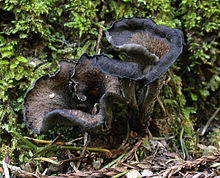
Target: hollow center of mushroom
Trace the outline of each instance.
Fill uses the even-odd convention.
[[[136,33],[129,38],[128,38],[127,42],[128,44],[131,43],[138,44],[144,47],[150,51],[152,53],[159,57],[159,59],[168,53],[170,48],[167,42],[161,38],[157,38],[147,33],[139,32],[137,33]]]
[[[79,108],[83,111],[92,114],[97,114],[98,110],[98,104],[101,97],[104,93],[105,91],[105,87],[103,85],[103,79],[99,77],[91,76],[90,75],[90,79],[87,81],[86,86],[87,86],[85,90],[84,89],[84,93],[87,99],[83,102],[86,103],[86,107],[82,108]],[[94,107],[97,110],[95,111],[94,112]]]
[[[87,100],[92,103],[95,104],[93,103],[98,103],[99,101],[99,100],[104,93],[104,86],[102,86],[101,80],[100,82],[98,78],[97,80],[93,80],[92,82],[88,83],[88,87],[85,92],[86,97],[87,95]]]

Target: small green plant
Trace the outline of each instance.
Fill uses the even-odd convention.
[[[219,98],[217,90],[218,90],[220,85],[219,80],[219,75],[217,62],[218,50],[219,30],[219,21],[218,14],[220,13],[218,1],[215,0],[207,1],[196,0],[190,1],[185,0],[180,3],[180,7],[179,12],[181,14],[186,36],[186,40],[188,47],[189,52],[188,61],[185,65],[187,65],[187,72],[185,72],[183,78],[185,83],[189,83],[184,89],[185,95],[189,101],[190,100],[191,106],[200,111],[200,112],[208,110],[206,108],[215,109],[217,104],[214,98]],[[210,102],[211,97],[214,102]],[[199,103],[199,105],[196,104]]]

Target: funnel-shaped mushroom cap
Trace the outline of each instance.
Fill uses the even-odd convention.
[[[45,132],[51,127],[57,124],[65,125],[70,126],[78,125],[88,129],[93,128],[103,123],[106,118],[112,118],[112,112],[111,107],[115,100],[120,101],[124,101],[119,94],[119,86],[117,82],[117,77],[112,81],[112,77],[102,73],[99,69],[91,64],[92,58],[91,59],[86,55],[82,55],[77,64],[75,68],[75,63],[72,62],[62,61],[59,62],[59,70],[55,75],[51,76],[45,76],[41,77],[35,81],[25,95],[24,100],[23,106],[24,118],[28,126],[36,133],[40,133]],[[79,103],[74,100],[71,95],[71,89],[69,85],[70,81],[70,78],[74,71],[74,67],[75,69],[75,74],[72,76],[80,75],[80,71],[84,72],[81,76],[77,76],[86,84],[92,84],[94,81],[98,86],[94,85],[84,86],[85,91],[91,94],[89,90],[96,90],[96,87],[101,87],[101,92],[97,101],[100,104],[96,104],[96,101],[89,101],[94,97],[90,97],[93,95],[88,96],[88,102],[83,103],[86,107],[84,111],[80,110],[78,106]],[[83,65],[80,67],[81,63],[80,61],[84,61],[87,62],[89,67],[85,68],[81,68]],[[94,80],[95,75],[97,75],[98,81]],[[93,71],[97,71],[94,74]],[[92,82],[90,81],[92,78]]]
[[[96,66],[95,61],[96,55],[94,56],[88,56],[87,54],[83,54],[78,61],[76,65],[74,73],[71,78],[75,84],[75,93],[79,100],[84,101],[88,106],[92,106],[91,112],[95,111],[94,110],[94,106],[98,103],[99,103],[100,109],[97,115],[99,115],[100,121],[100,123],[104,121],[107,117],[110,121],[113,117],[112,108],[113,110],[112,105],[116,102],[122,103],[126,103],[125,99],[123,99],[120,93],[120,85],[119,81],[117,77],[114,77],[104,73]],[[86,109],[89,110],[91,109]]]
[[[108,59],[104,56],[97,57],[96,62],[99,67],[105,72],[110,74],[116,76],[123,78],[129,78],[135,80],[146,80],[146,85],[147,85],[161,76],[175,61],[177,57],[181,54],[182,50],[182,46],[183,40],[181,31],[177,29],[167,27],[162,25],[160,26],[151,20],[146,18],[127,18],[115,22],[106,32],[106,38],[112,45],[117,51],[124,52],[129,57],[130,61],[128,62],[124,62],[112,59]],[[138,70],[135,72],[132,70]]]
[[[69,80],[75,65],[73,62],[68,62],[63,60],[59,62],[59,68],[58,72],[54,75],[50,76],[46,75],[35,80],[30,88],[26,93],[24,97],[23,108],[24,118],[27,124],[34,132],[39,133],[41,132],[44,126],[42,126],[46,115],[55,109],[68,109],[72,102],[69,87]]]
[[[75,91],[78,98],[80,100],[84,101],[89,100],[93,100],[93,103],[97,97],[98,99],[99,100],[95,102],[99,102],[100,96],[107,92],[115,93],[120,95],[119,82],[117,77],[115,77],[108,75],[104,73],[96,66],[95,61],[96,55],[94,56],[88,56],[87,54],[83,54],[78,61],[76,65],[74,74],[71,78],[75,84]],[[102,55],[98,55],[99,56],[104,56]]]

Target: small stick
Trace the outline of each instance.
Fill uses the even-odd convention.
[[[6,178],[10,178],[10,175],[8,167],[4,160],[2,162],[3,164],[4,174]]]
[[[97,152],[106,152],[111,153],[108,149],[96,148],[85,147],[87,148],[85,150]],[[65,149],[79,150],[83,150],[83,147],[79,147],[67,146],[61,146],[58,148]]]
[[[147,135],[148,133],[149,138],[152,138],[153,137],[148,127],[146,129]]]
[[[83,158],[85,157],[76,157],[72,158],[66,159],[58,162],[60,162],[60,164],[64,164],[62,163],[68,162],[72,163],[72,161],[75,161]],[[72,164],[71,167],[73,168]]]
[[[30,137],[24,136],[24,138],[35,142],[36,143],[38,143],[51,144],[55,141],[44,140],[36,139]],[[63,144],[67,145],[71,145],[76,141],[82,140],[83,138],[84,137],[81,137],[74,139],[68,142],[56,142],[53,144],[59,145],[63,145]]]
[[[220,109],[220,108],[218,108],[209,119],[207,122],[200,135],[203,136],[205,133],[210,124],[218,113]]]
[[[80,154],[80,157],[83,157],[85,153],[86,148],[88,144],[88,133],[86,132],[84,136],[84,145],[82,150]],[[76,168],[79,169],[81,162],[82,159],[79,159],[76,165]]]
[[[36,143],[41,143],[48,144],[52,144],[54,141],[43,140],[37,139],[32,138],[24,136],[26,137],[23,137],[29,140],[34,141]],[[64,144],[64,142],[55,142],[54,144],[60,145]]]
[[[137,151],[138,147],[141,145],[142,141],[141,139],[140,141],[138,141],[134,147],[133,148],[133,149],[128,152],[124,157],[124,158],[121,159],[116,165],[117,165],[124,162],[124,161],[136,151]]]
[[[79,172],[77,168],[76,170],[76,167],[73,161],[73,160],[70,161],[70,166],[72,167],[75,172]],[[68,148],[67,153],[69,160],[72,159],[72,158],[70,150]]]
[[[154,156],[150,159],[153,160],[157,154],[159,149],[159,144],[158,146],[159,142],[157,142],[157,145],[156,150],[152,156]]]
[[[136,162],[139,162],[139,159],[135,150],[134,155],[134,156],[136,160]]]
[[[75,142],[83,139],[83,137],[78,137],[80,138],[77,138],[65,143],[65,145],[71,145]]]
[[[166,111],[164,106],[162,102],[158,96],[157,95],[157,100],[163,111],[166,116]]]
[[[175,136],[172,136],[168,137],[150,137],[151,140],[170,140],[175,138]]]
[[[127,164],[125,163],[121,163],[122,165],[131,169],[135,169],[135,167]]]
[[[7,166],[11,171],[14,175],[19,176],[22,174],[27,175],[31,175],[38,178],[40,177],[34,174],[23,170],[19,167],[10,165],[6,163],[5,163]],[[0,165],[3,165],[3,163],[4,162],[0,161]]]
[[[99,47],[100,49],[100,44],[103,34],[103,28],[100,27],[97,41],[96,50],[96,54],[99,54],[100,52]],[[102,21],[101,24],[101,26],[104,26],[105,21]]]
[[[164,85],[168,84],[171,79],[171,77],[169,75],[168,78],[164,81],[163,82]]]

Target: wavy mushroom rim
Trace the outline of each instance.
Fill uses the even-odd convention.
[[[63,60],[58,63],[59,68],[57,72],[53,75],[45,75],[37,79],[33,82],[31,86],[25,94],[23,103],[22,108],[23,106],[23,112],[24,120],[26,123],[27,127],[31,129],[35,134],[45,133],[50,128],[54,125],[59,124],[72,126],[76,126],[78,125],[84,128],[88,129],[92,129],[100,125],[105,122],[106,118],[112,117],[111,103],[115,100],[122,102],[126,102],[118,93],[106,92],[99,98],[99,111],[95,114],[93,114],[76,109],[72,109],[72,107],[68,107],[68,103],[64,103],[66,108],[53,108],[54,105],[52,100],[52,111],[48,110],[48,106],[45,111],[42,111],[42,117],[39,118],[31,115],[36,114],[36,110],[28,116],[27,112],[29,112],[28,107],[30,108],[30,104],[33,98],[29,98],[34,94],[38,94],[42,92],[41,87],[38,87],[43,83],[47,83],[52,81],[52,84],[47,88],[50,89],[55,87],[59,82],[55,79],[62,69],[61,62],[70,62]],[[58,98],[66,95],[66,91],[64,91],[65,86],[61,88],[61,94]],[[49,91],[45,90],[47,95],[53,92],[57,94],[56,91]],[[40,102],[38,105],[42,103],[40,103],[46,99],[41,95],[44,98],[39,98]],[[68,80],[63,83],[67,86],[70,80]],[[112,84],[109,78],[104,80],[109,80],[109,85],[108,87]],[[61,74],[61,78],[65,76],[66,72]],[[107,91],[114,91],[114,85],[113,88]],[[38,91],[33,89],[41,89]],[[57,78],[60,79],[60,76]],[[26,100],[29,99],[29,102]],[[74,65],[75,68],[75,62]],[[33,123],[38,123],[36,124]]]
[[[80,126],[84,129],[86,130],[90,130],[95,128],[103,124],[109,118],[112,113],[107,113],[110,108],[110,106],[114,101],[118,101],[122,103],[127,103],[127,101],[120,96],[120,95],[108,92],[103,95],[100,99],[100,109],[98,113],[93,115],[79,110],[61,109],[56,109],[52,111],[47,113],[43,119],[41,130],[40,129],[39,133],[44,133],[55,124],[54,123],[53,118],[58,117],[65,119],[66,124],[63,125],[70,126]],[[75,116],[80,113],[82,116],[86,116],[86,119],[81,119],[84,117],[79,117]],[[52,123],[49,128],[48,126],[48,122],[52,122]],[[108,101],[110,96],[112,101]],[[78,113],[75,115],[71,114],[72,113]],[[56,120],[60,121],[57,119],[56,119]],[[60,123],[55,123],[58,124]]]
[[[118,48],[119,50],[122,42],[123,44],[123,40],[119,41],[118,43],[114,41],[113,37],[110,33],[115,30],[116,31],[115,33],[120,31],[120,28],[124,30],[124,28],[131,26],[131,23],[126,24],[126,21],[134,21],[136,20],[142,22],[138,25],[144,27],[145,24],[151,30],[146,33],[150,33],[153,37],[157,37],[158,39],[162,39],[168,42],[170,48],[168,52],[163,56],[162,56],[157,64],[153,66],[151,70],[149,70],[146,74],[136,77],[122,76],[116,75],[119,77],[125,78],[129,78],[133,80],[146,80],[146,82],[145,86],[149,85],[152,82],[158,78],[167,71],[167,70],[175,61],[182,51],[182,47],[183,41],[182,32],[179,30],[174,28],[170,28],[166,26],[162,25],[157,25],[153,20],[146,18],[137,17],[133,17],[129,18],[125,18],[114,22],[106,32],[105,31],[107,40],[111,43],[113,47],[117,49]],[[148,29],[142,29],[145,33]],[[128,45],[125,43],[126,39],[124,39],[124,45]],[[117,30],[114,29],[118,26],[119,26]],[[105,71],[109,74],[111,72]],[[110,74],[114,75],[114,72]],[[121,26],[120,27],[120,23],[122,22]],[[126,32],[125,34],[129,33],[130,32]],[[115,60],[116,62],[117,64],[117,60]],[[125,63],[127,62],[123,62],[121,63]],[[142,50],[144,49],[143,47]]]
[[[136,77],[141,75],[141,69],[139,65],[133,62],[124,62],[119,60],[113,59],[106,54],[101,54],[103,55],[96,55],[95,59],[96,65],[100,68],[102,72],[115,77],[122,78],[130,79],[134,80],[138,80],[137,78],[139,77]],[[106,58],[103,60],[101,59]],[[121,73],[122,71],[123,73],[123,74]],[[129,75],[127,74],[130,73]],[[107,64],[108,63],[110,64]],[[108,65],[105,65],[106,64]]]
[[[74,88],[77,98],[82,101],[86,101],[87,97],[85,93],[88,87],[91,87],[87,85],[94,85],[95,82],[99,88],[101,93],[110,92],[120,94],[120,91],[119,82],[116,76],[110,75],[106,73],[97,65],[96,60],[97,56],[106,56],[105,54],[95,55],[88,55],[87,53],[83,53],[80,57],[76,64],[74,71],[71,77],[71,79],[75,84]],[[102,84],[97,84],[100,83]]]
[[[54,74],[50,75],[51,74],[45,75],[44,75],[34,80],[29,88],[26,92],[24,96],[24,99],[22,105],[23,114],[23,118],[25,122],[27,127],[31,129],[33,132],[38,134],[40,133],[39,130],[38,130],[32,125],[31,124],[28,119],[27,115],[27,111],[26,102],[28,95],[30,95],[30,94],[34,89],[38,83],[42,80],[50,79],[54,78],[60,73],[62,69],[62,65],[61,64],[62,62],[66,62],[72,64],[74,67],[75,63],[73,61],[67,60],[66,60],[63,59],[58,62],[58,69]],[[69,76],[71,76],[70,73]]]

